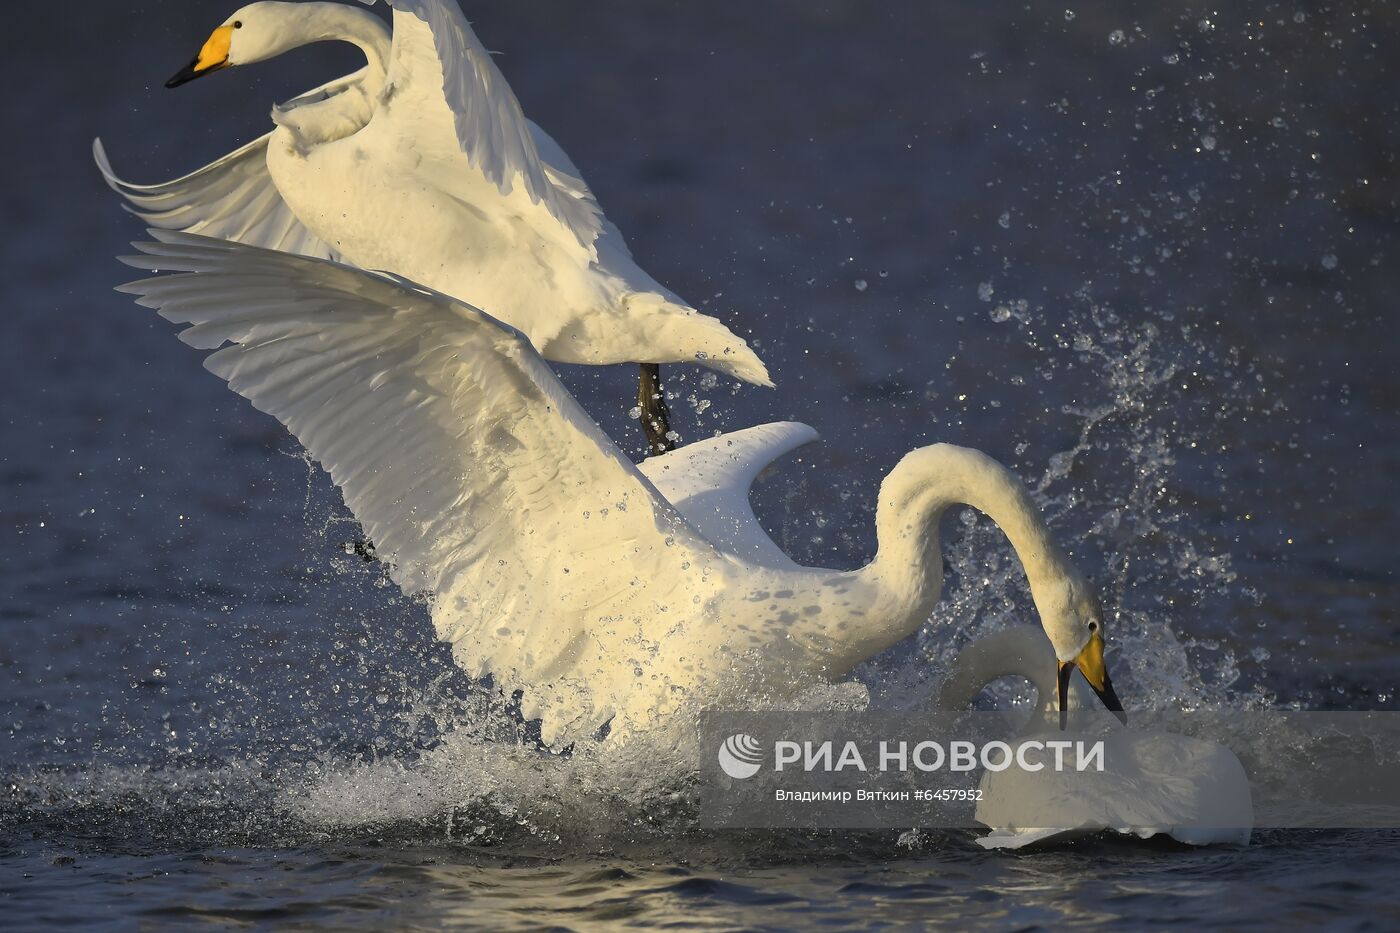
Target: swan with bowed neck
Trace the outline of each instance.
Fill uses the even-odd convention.
[[[1248,779],[1237,757],[1227,748],[1208,741],[1170,733],[1146,733],[1123,729],[1101,737],[1104,742],[1104,771],[1021,770],[1016,764],[1004,771],[987,771],[981,782],[982,795],[975,818],[993,831],[977,841],[985,848],[1013,848],[1105,830],[1145,838],[1161,834],[1191,845],[1248,844],[1254,820]],[[1031,721],[1047,723],[1058,708],[1056,698],[1059,687],[1051,669],[1055,651],[1042,633],[1026,626],[986,635],[960,653],[943,686],[939,706],[949,710],[967,709],[985,686],[1004,677],[1024,677],[1036,688],[1039,707]],[[1084,684],[1076,679],[1068,693],[1070,710],[1087,710],[1092,702]],[[1054,732],[1039,738],[1064,740],[1087,738],[1074,733]]]
[[[365,269],[386,270],[479,307],[523,333],[546,359],[568,363],[695,363],[757,385],[772,385],[766,367],[744,341],[713,317],[696,311],[641,269],[564,150],[524,116],[511,89],[453,0],[388,0],[393,8],[393,38],[379,17],[339,2],[256,2],[241,9],[216,30],[192,63],[169,83],[173,86],[234,66],[260,62],[314,41],[344,41],[356,45],[367,58],[364,69],[273,109],[276,130],[186,178],[154,186],[136,186],[117,177],[98,141],[94,155],[107,180],[150,225],[339,261]],[[643,375],[642,410],[664,422],[664,405]]]
[[[1022,483],[984,454],[945,444],[907,454],[881,485],[877,513],[878,555],[856,572],[798,566],[761,530],[747,502],[749,485],[761,467],[814,436],[804,425],[770,425],[712,439],[635,467],[579,407],[523,335],[460,300],[334,263],[186,235],[153,230],[158,242],[138,244],[143,254],[123,261],[161,274],[122,288],[184,329],[181,340],[211,353],[205,365],[261,410],[279,419],[327,469],[403,591],[428,597],[436,630],[472,675],[490,674],[506,694],[521,690],[524,715],[540,719],[545,742],[554,744],[592,735],[608,723],[612,737],[654,729],[680,709],[724,697],[782,696],[816,681],[837,681],[862,662],[914,633],[929,619],[943,584],[938,520],[949,507],[965,502],[989,514],[1009,537],[1027,573],[1041,620],[1062,662],[1102,680],[1102,620],[1088,584],[1056,545]]]

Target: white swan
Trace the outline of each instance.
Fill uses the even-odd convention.
[[[664,402],[654,364],[693,362],[764,387],[772,384],[765,366],[744,341],[713,317],[697,312],[641,269],[563,149],[524,116],[508,84],[453,0],[388,0],[394,9],[392,42],[383,22],[367,11],[337,3],[256,2],[239,10],[214,32],[192,64],[169,81],[171,87],[231,66],[261,62],[308,43],[343,40],[361,48],[368,62],[362,70],[273,109],[277,130],[183,179],[154,186],[135,186],[116,177],[98,140],[94,155],[107,180],[149,224],[393,272],[484,309],[524,333],[546,359],[581,364],[645,363],[639,400],[652,446],[667,449]]]
[[[1224,746],[1178,734],[1136,732],[1126,729],[1103,736],[1105,771],[1022,770],[1015,765],[1004,771],[984,774],[975,818],[993,831],[977,841],[985,848],[1019,848],[1033,843],[1107,830],[1143,838],[1163,834],[1189,844],[1248,844],[1254,822],[1248,779],[1237,757]],[[965,710],[985,685],[1007,676],[1023,676],[1036,687],[1041,713],[1057,710],[1056,696],[1062,680],[1051,673],[1054,650],[1041,632],[1025,627],[1004,630],[982,638],[961,652],[940,693],[940,707]],[[1085,690],[1070,692],[1069,709],[1083,708],[1088,701]],[[1040,737],[1060,740],[1086,738],[1072,733],[1058,732]]]
[[[946,674],[939,691],[938,706],[943,710],[956,711],[970,709],[978,696],[987,686],[1005,678],[1020,677],[1029,681],[1036,692],[1036,707],[1015,726],[1024,727],[1031,723],[1048,722],[1057,711],[1076,711],[1093,707],[1082,680],[1055,676],[1049,657],[1053,650],[1045,638],[1032,628],[1012,627],[981,636],[958,653],[956,662]],[[1065,693],[1057,695],[1062,685]],[[1120,712],[1120,719],[1126,723],[1126,719]]]
[[[730,687],[740,696],[785,695],[812,678],[833,680],[922,627],[940,594],[942,574],[938,524],[947,507],[966,502],[991,516],[1009,536],[1025,567],[1041,619],[1061,658],[1104,689],[1102,620],[1092,589],[1052,540],[1027,491],[1008,471],[983,454],[943,444],[908,454],[881,485],[877,515],[878,556],[853,573],[797,566],[762,533],[746,503],[747,486],[761,464],[813,436],[807,427],[779,424],[670,453],[640,473],[574,401],[523,335],[455,299],[332,263],[171,232],[152,231],[158,240],[124,262],[166,274],[122,287],[172,321],[189,325],[180,339],[211,354],[205,365],[260,409],[278,418],[328,470],[406,593],[430,595],[433,622],[461,665],[476,676],[490,673],[503,691],[522,690],[525,716],[540,717],[546,743],[591,735],[609,720],[613,736],[649,729],[683,706],[711,701]]]

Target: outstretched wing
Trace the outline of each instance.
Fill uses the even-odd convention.
[[[580,693],[557,686],[568,678],[587,681],[578,664],[637,651],[664,634],[675,587],[696,587],[687,567],[719,556],[666,502],[581,409],[522,335],[474,308],[444,296],[341,265],[182,234],[152,231],[159,242],[137,244],[145,255],[123,261],[164,274],[122,287],[175,323],[189,324],[179,337],[192,347],[214,351],[205,365],[261,410],[278,418],[327,469],[404,591],[432,595],[435,627],[472,673],[491,672],[506,689],[524,688],[535,711],[600,724],[608,710],[558,711],[557,704],[579,702]]]
[[[817,431],[801,423],[784,422],[762,425],[687,445],[660,457],[651,458],[639,467],[666,499],[714,546],[743,560],[767,567],[789,569],[797,566],[771,539],[754,516],[750,500],[750,488],[760,473],[778,459],[818,438]]]
[[[334,251],[302,225],[280,195],[268,171],[265,159],[270,133],[191,174],[163,184],[137,185],[120,179],[113,170],[100,139],[94,141],[94,158],[108,185],[128,202],[128,207],[147,223],[160,229],[193,233],[318,258],[334,258]]]
[[[540,147],[514,93],[469,24],[455,0],[385,0],[395,10],[393,40],[388,85],[405,108],[420,114],[447,107],[461,148],[469,163],[506,194],[520,184],[533,203],[541,203],[578,238],[583,247],[590,248],[603,228],[601,212],[582,181],[562,165],[549,166],[541,156]]]

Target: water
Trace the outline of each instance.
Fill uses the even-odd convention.
[[[852,567],[871,555],[877,481],[906,449],[942,439],[987,449],[1035,485],[1057,532],[1106,596],[1117,687],[1133,704],[1395,708],[1397,398],[1394,314],[1397,12],[1386,4],[1078,4],[1066,9],[884,3],[676,4],[543,1],[469,9],[532,114],[569,149],[650,270],[754,339],[780,384],[768,393],[673,369],[677,428],[688,438],[782,417],[809,421],[829,439],[760,488],[760,516],[798,560]],[[3,151],[6,306],[0,368],[0,900],[7,928],[248,926],[602,928],[625,924],[720,929],[1206,925],[1394,925],[1396,841],[1392,833],[1260,833],[1249,848],[1207,851],[1100,839],[1033,855],[983,854],[965,832],[930,837],[698,833],[677,789],[627,762],[560,761],[511,744],[511,712],[453,668],[424,613],[342,548],[357,535],[331,487],[280,430],[208,376],[167,325],[108,290],[128,273],[110,260],[138,230],[101,186],[86,147],[102,134],[120,171],[150,181],[199,166],[265,127],[267,105],[353,66],[343,50],[320,48],[168,93],[158,86],[230,10],[217,1],[70,4],[62,31],[42,8],[17,6],[1,39],[12,144]],[[917,708],[934,687],[934,671],[979,631],[1033,618],[1022,580],[999,534],[972,514],[952,519],[946,600],[924,634],[861,670],[877,704]],[[629,371],[563,374],[604,427],[639,454],[642,438],[627,418]]]
[[[79,923],[101,930],[89,905],[96,901],[152,928],[210,925],[432,930],[451,925],[506,931],[551,928],[811,929],[852,930],[941,926],[957,929],[1085,928],[1116,925],[1128,929],[1210,920],[1235,929],[1323,923],[1384,928],[1394,924],[1394,898],[1357,878],[1397,868],[1389,846],[1367,858],[1358,851],[1376,848],[1370,837],[1337,836],[1302,840],[1266,837],[1248,850],[1192,852],[1160,847],[1100,842],[1039,856],[997,857],[949,840],[937,857],[830,853],[792,865],[793,848],[767,851],[763,860],[703,858],[684,865],[606,852],[579,859],[543,860],[459,847],[388,848],[367,840],[306,848],[236,849],[99,857],[44,854],[8,861],[14,870],[46,879],[42,886],[31,878],[3,883],[8,907],[49,923]],[[1278,846],[1302,856],[1281,865]]]

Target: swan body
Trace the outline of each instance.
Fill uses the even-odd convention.
[[[323,41],[351,41],[366,55],[364,69],[273,109],[276,130],[192,175],[163,185],[137,186],[119,179],[98,142],[94,154],[107,180],[149,224],[391,272],[481,308],[523,333],[546,359],[570,363],[696,363],[755,384],[772,385],[765,367],[750,347],[718,320],[695,310],[642,271],[564,150],[524,116],[511,89],[453,0],[388,0],[394,9],[392,39],[381,20],[363,9],[339,3],[257,2],[242,8],[217,29],[191,66],[171,81],[172,86],[221,69],[266,60],[301,45]]]
[[[403,591],[428,597],[435,628],[470,674],[489,675],[506,694],[521,690],[524,715],[539,719],[547,744],[586,738],[610,723],[610,738],[651,730],[687,706],[735,697],[780,696],[815,682],[837,682],[861,662],[917,631],[930,616],[943,583],[938,518],[953,504],[969,503],[996,519],[1019,553],[1047,633],[1066,664],[1102,651],[1102,621],[1091,589],[1054,542],[1022,483],[984,454],[945,444],[907,454],[882,483],[877,513],[879,554],[856,572],[804,567],[789,560],[758,525],[747,502],[748,485],[768,461],[815,437],[804,425],[771,425],[721,437],[664,456],[640,471],[575,403],[524,335],[463,302],[408,283],[325,261],[166,231],[152,231],[158,242],[137,244],[144,254],[123,261],[162,274],[122,288],[186,328],[179,336],[189,345],[212,352],[205,365],[261,410],[278,418],[327,469]]]
[[[1001,772],[989,771],[983,777],[976,819],[993,830],[977,841],[985,848],[1020,848],[1034,843],[1108,831],[1144,838],[1162,834],[1191,845],[1248,844],[1253,823],[1252,799],[1246,774],[1236,755],[1221,745],[1178,734],[1137,732],[1123,728],[1101,737],[1105,743],[1103,771],[1022,770],[1015,766]],[[985,684],[1005,676],[1023,676],[1036,686],[1042,713],[1055,711],[1056,683],[1051,674],[1053,649],[1042,633],[1030,628],[1014,628],[988,635],[963,652],[943,688],[940,704],[948,709],[965,708]],[[1092,703],[1077,680],[1069,708],[1085,709]],[[1067,732],[1025,735],[1042,740],[1084,738]]]

